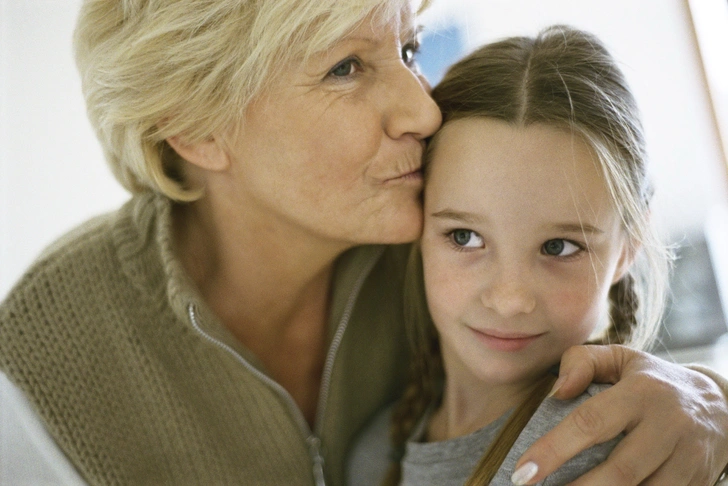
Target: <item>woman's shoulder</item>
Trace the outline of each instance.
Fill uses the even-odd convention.
[[[101,253],[110,246],[110,222],[113,217],[110,213],[95,217],[73,229],[45,248],[14,285],[0,306],[0,336],[13,320],[26,322],[36,306],[40,305],[39,301],[47,300],[51,303],[68,305],[69,295],[79,291],[84,275],[89,268],[98,268],[96,261]]]
[[[117,211],[96,217],[75,228],[48,247],[29,268],[11,290],[0,306],[0,369],[13,369],[13,357],[25,361],[30,350],[55,343],[71,346],[69,342],[78,334],[86,335],[89,328],[96,329],[106,316],[114,314],[114,309],[134,303],[139,306],[139,300],[131,297],[128,272],[125,265],[120,261],[118,240],[125,238],[119,235],[120,222],[131,219],[139,200],[135,198]],[[148,259],[140,264],[152,267],[152,262]],[[149,236],[135,236],[137,241]]]
[[[57,297],[68,292],[78,292],[84,281],[88,281],[93,287],[100,277],[119,269],[119,246],[124,240],[149,238],[141,232],[135,237],[129,236],[132,232],[127,229],[140,211],[140,207],[150,207],[149,199],[142,196],[136,196],[115,211],[96,216],[77,226],[61,236],[45,248],[15,284],[0,307],[4,309],[19,300],[25,301],[32,297],[48,296],[55,293]],[[5,317],[0,309],[0,324]]]
[[[118,227],[125,221],[133,218],[133,213],[138,212],[138,206],[147,206],[147,200],[142,196],[136,196],[116,210],[95,216],[71,229],[48,245],[28,268],[11,290],[9,295],[32,284],[38,279],[42,279],[51,275],[84,265],[100,255],[104,250],[109,249],[114,245],[114,240],[118,235]]]

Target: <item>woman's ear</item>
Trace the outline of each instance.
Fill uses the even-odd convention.
[[[179,136],[168,137],[166,141],[181,158],[190,163],[202,169],[218,172],[224,171],[228,169],[230,165],[230,160],[228,154],[225,150],[223,145],[217,137],[211,136],[204,141],[191,143],[186,141],[183,137]]]

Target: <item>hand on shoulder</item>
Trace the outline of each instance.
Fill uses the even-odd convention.
[[[564,421],[534,444],[521,458],[519,466],[531,461],[538,465],[538,472],[527,484],[532,484],[546,476],[580,451],[594,444],[606,441],[624,431],[626,435],[621,447],[612,454],[607,461],[581,478],[573,485],[616,484],[625,485],[648,484],[715,484],[728,461],[728,401],[724,390],[705,374],[626,347],[614,346],[576,346],[567,351],[562,360],[560,378],[555,386],[557,398],[566,399],[581,393],[591,382],[614,383],[613,387],[593,397],[573,411]]]

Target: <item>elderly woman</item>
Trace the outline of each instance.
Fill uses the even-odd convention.
[[[89,114],[115,176],[134,196],[117,212],[91,220],[45,251],[0,307],[0,369],[6,377],[6,403],[31,403],[29,435],[48,434],[50,444],[20,458],[32,468],[43,462],[75,472],[78,481],[96,484],[343,484],[345,457],[354,436],[366,421],[399,393],[406,361],[400,298],[405,247],[421,230],[420,167],[424,141],[439,128],[440,115],[415,67],[416,13],[408,0],[85,0],[77,27],[75,43]],[[704,484],[715,480],[728,459],[728,406],[720,388],[703,374],[618,348],[576,348],[563,359],[560,396],[573,395],[593,379],[619,381],[610,394],[597,397],[533,447],[526,457],[545,473],[590,444],[626,431],[628,438],[593,480],[603,484]]]

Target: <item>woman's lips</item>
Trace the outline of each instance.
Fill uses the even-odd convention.
[[[410,183],[421,184],[423,180],[422,170],[418,169],[413,171],[390,178],[389,178],[384,181],[387,184],[405,184]]]
[[[422,167],[423,155],[425,148],[425,143],[423,140],[417,141],[410,139],[411,145],[407,147],[405,151],[398,153],[396,160],[397,164],[388,166],[392,172],[381,174],[379,180],[384,184],[410,184],[421,185],[423,180]]]
[[[485,330],[478,330],[471,328],[477,339],[487,347],[494,350],[500,351],[513,352],[522,350],[545,333],[535,334],[509,333],[505,333],[497,331]]]

